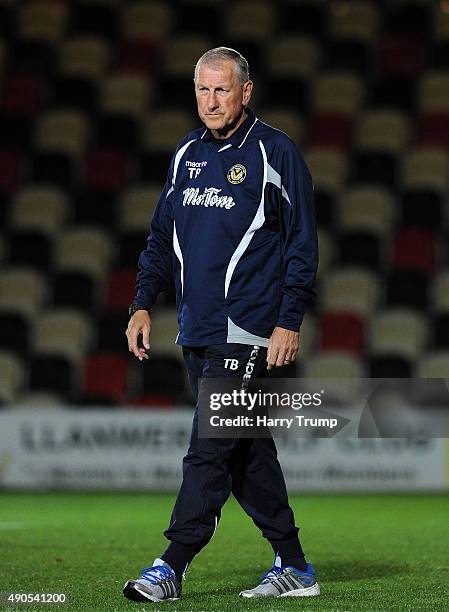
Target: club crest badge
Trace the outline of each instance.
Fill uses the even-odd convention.
[[[227,173],[227,180],[232,184],[238,184],[242,182],[246,177],[247,172],[245,167],[241,164],[236,164],[231,167]]]

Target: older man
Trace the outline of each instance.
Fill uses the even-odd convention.
[[[299,331],[304,312],[313,298],[317,261],[317,239],[312,180],[305,164],[288,135],[261,122],[248,107],[253,88],[245,58],[232,48],[220,47],[206,52],[195,66],[194,83],[199,116],[206,127],[191,132],[180,142],[170,165],[168,177],[153,218],[147,248],[140,256],[136,298],[130,308],[131,319],[126,333],[130,350],[141,361],[148,358],[151,326],[150,310],[160,292],[173,280],[176,286],[179,333],[176,342],[182,346],[193,392],[198,397],[198,380],[205,377],[247,379],[249,369],[253,377],[263,377],[272,367],[280,367],[294,360],[299,346]],[[191,560],[210,540],[218,524],[222,507],[231,492],[273,547],[275,562],[256,588],[240,592],[243,597],[319,595],[319,588],[312,566],[305,561],[273,439],[211,439],[198,437],[198,409],[197,405],[189,448],[183,463],[183,480],[165,536],[171,541],[167,548],[137,579],[126,582],[124,596],[137,601],[157,601],[180,598],[182,578]],[[137,344],[141,336],[143,349]]]

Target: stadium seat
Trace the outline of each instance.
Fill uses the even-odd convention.
[[[12,194],[16,189],[19,181],[21,177],[24,165],[24,160],[22,155],[17,150],[9,149],[0,149],[0,193],[4,195]]]
[[[432,230],[409,227],[399,230],[393,240],[392,261],[392,266],[397,269],[412,270],[428,274],[432,274],[435,266],[435,234]]]
[[[0,310],[14,312],[30,318],[34,317],[42,306],[46,297],[47,287],[47,280],[45,276],[33,269],[24,267],[15,266],[13,267],[2,267],[0,270]]]
[[[18,17],[19,30],[21,38],[26,39],[47,41],[53,43],[58,43],[64,35],[67,17],[67,5],[62,2],[54,2],[46,0],[39,0],[28,3],[25,3],[19,8]]]
[[[41,185],[53,185],[68,190],[72,187],[78,174],[78,169],[75,161],[69,156],[63,153],[51,152],[36,153],[30,163],[30,177],[33,183]]]
[[[322,0],[310,0],[298,3],[296,0],[284,1],[280,13],[280,31],[288,33],[302,33],[315,36],[320,39],[324,33],[327,20],[326,3]]]
[[[186,390],[186,376],[181,358],[176,358],[172,356],[159,356],[155,353],[150,356],[148,361],[141,364],[136,364],[142,366],[140,369],[142,374],[143,394],[158,394],[171,396],[175,399],[178,397],[182,397]]]
[[[153,39],[133,38],[129,38],[121,42],[118,46],[115,63],[117,70],[123,74],[139,74],[147,78],[150,76],[153,77],[158,73],[161,66],[161,50],[155,43]]]
[[[344,151],[349,148],[352,137],[352,124],[350,118],[344,114],[330,113],[323,113],[315,115],[311,118],[308,136],[308,143],[310,147],[322,147],[335,148]]]
[[[334,248],[334,243],[330,236],[330,233],[323,228],[319,227],[318,230],[319,257],[318,278],[323,278],[330,266],[333,265],[335,259]]]
[[[389,271],[384,280],[386,285],[385,296],[385,303],[389,306],[405,306],[414,307],[418,309],[425,310],[428,304],[428,278],[426,274],[421,271],[415,270],[393,270]]]
[[[62,396],[56,393],[47,391],[26,391],[18,394],[15,399],[15,408],[36,409],[59,409],[65,406],[65,402]]]
[[[250,40],[255,39],[259,41],[263,41],[270,39],[276,27],[276,11],[272,3],[258,2],[255,0],[242,0],[237,3],[229,4],[226,8],[224,23],[224,33],[226,37],[234,39]]]
[[[21,230],[38,231],[51,234],[55,234],[62,226],[68,215],[68,206],[63,192],[53,187],[25,187],[17,192],[10,209],[10,216],[9,223],[11,227]]]
[[[6,404],[14,401],[23,384],[24,374],[23,366],[21,361],[14,353],[4,350],[0,350],[0,370],[2,374],[0,377],[0,401]]]
[[[101,86],[101,91],[100,102],[103,112],[129,115],[137,119],[141,117],[147,109],[150,98],[151,83],[142,76],[138,75],[123,74],[121,75],[112,75],[102,81]]]
[[[4,348],[15,352],[18,354],[26,354],[29,346],[30,328],[30,323],[28,318],[21,313],[19,313],[12,311],[6,311],[3,306],[0,312],[0,346]]]
[[[406,115],[396,110],[385,110],[368,110],[362,113],[357,126],[355,137],[355,143],[358,149],[364,151],[383,151],[393,153],[400,153],[404,151],[409,142],[409,136],[410,128],[409,121]]]
[[[302,77],[295,75],[279,75],[275,74],[267,77],[265,90],[263,99],[265,104],[268,108],[277,107],[281,107],[291,112],[296,113],[308,114],[310,111],[310,97],[309,92],[310,86],[307,78]]]
[[[171,40],[170,44],[165,51],[165,61],[164,63],[166,76],[177,77],[187,77],[193,80],[193,69],[198,59],[202,54],[213,46],[211,40],[207,37],[199,35],[194,35],[184,34]],[[192,95],[193,93],[193,85],[192,87]]]
[[[38,150],[43,151],[47,151],[58,152],[77,157],[81,156],[85,150],[88,138],[89,131],[88,118],[84,113],[74,110],[60,110],[58,111],[49,111],[39,118],[36,127],[35,145]]]
[[[125,401],[128,385],[128,359],[123,354],[106,352],[104,353],[95,353],[88,356],[85,361],[84,368],[82,389],[84,394],[92,396],[101,396],[106,397],[118,402]]]
[[[364,345],[364,321],[359,315],[349,312],[329,312],[324,314],[321,320],[321,337],[320,346],[322,351],[346,351],[358,355],[362,352]]]
[[[123,312],[101,312],[96,323],[97,334],[96,351],[101,352],[123,352],[127,350],[127,340],[125,334],[128,325],[129,317],[125,309]]]
[[[422,356],[419,360],[417,369],[417,373],[420,378],[442,378],[447,379],[449,375],[449,350],[442,350],[429,353]]]
[[[98,228],[101,232],[106,229],[111,230],[115,227],[117,219],[117,196],[109,192],[99,191],[87,188],[81,188],[74,196],[74,200],[72,210],[74,224],[82,226],[89,226],[92,228]]]
[[[137,184],[123,195],[119,208],[120,220],[120,227],[123,232],[148,232],[151,220],[162,190],[162,186],[155,184]]]
[[[42,355],[47,354],[60,355],[73,362],[79,362],[87,351],[92,341],[92,332],[89,319],[78,311],[66,308],[60,308],[43,313],[35,320],[33,338],[33,346],[34,352]]]
[[[340,264],[347,265],[351,265],[366,267],[374,269],[378,269],[382,261],[381,256],[381,244],[378,236],[371,231],[366,231],[352,230],[341,234],[338,241],[339,249],[339,258]]]
[[[304,361],[303,366],[303,378],[312,379],[325,379],[325,394],[327,405],[347,404],[348,401],[353,400],[361,379],[365,373],[362,361],[356,356],[344,351],[326,351],[325,353],[317,354]],[[313,392],[316,392],[316,386],[312,385]],[[340,381],[335,379],[347,379],[344,381]],[[316,380],[316,384],[320,384],[320,380]]]
[[[290,77],[309,78],[313,76],[318,68],[320,57],[320,46],[309,36],[287,35],[274,39],[270,44],[268,51],[268,67],[270,76],[275,77]]]
[[[342,40],[336,40],[328,47],[327,54],[326,68],[330,70],[339,71],[351,71],[359,73],[363,76],[370,71],[372,60],[372,52],[370,44],[360,40],[352,39],[346,39]]]
[[[151,350],[161,356],[171,356],[179,360],[182,356],[181,348],[175,343],[179,330],[176,309],[165,308],[161,309],[156,309],[152,318]]]
[[[108,235],[105,231],[92,227],[75,226],[67,229],[59,235],[56,248],[56,268],[61,271],[85,273],[94,277],[101,277],[104,273],[109,263],[112,256],[112,245]],[[85,254],[89,254],[88,258]]]
[[[55,110],[59,109],[64,112],[68,109],[79,109],[92,114],[96,107],[97,101],[97,82],[84,77],[70,76],[62,76],[53,80],[51,89],[52,93],[51,97],[52,105]]]
[[[160,0],[153,0],[151,3],[146,0],[140,0],[130,3],[126,3],[123,7],[123,27],[124,33],[127,38],[142,38],[159,41],[164,41],[169,33],[173,19],[174,13],[171,4]]]
[[[444,268],[437,273],[433,278],[431,290],[432,308],[433,312],[438,313],[449,313],[449,268]]]
[[[74,368],[73,363],[65,358],[58,355],[41,355],[35,354],[29,361],[29,386],[30,390],[45,390],[58,393],[69,398],[74,391],[76,380],[76,368]]]
[[[97,119],[96,128],[96,146],[100,148],[116,148],[126,150],[133,149],[137,144],[138,125],[137,121],[132,117],[126,114],[104,114]]]
[[[408,76],[398,75],[379,75],[373,79],[371,87],[370,106],[376,108],[398,109],[404,112],[411,112],[415,106],[415,87],[416,79]]]
[[[90,79],[98,79],[105,74],[109,60],[109,48],[106,42],[100,37],[87,35],[74,37],[67,40],[62,47],[61,52],[61,60],[60,71],[63,75],[80,77]]]
[[[449,107],[445,114],[425,114],[418,117],[416,121],[416,131],[415,144],[419,146],[431,146],[449,149]]]
[[[145,120],[141,143],[143,149],[148,150],[159,151],[173,155],[174,152],[179,143],[187,134],[198,126],[199,122],[193,119],[191,114],[178,107],[173,109],[166,109],[156,110],[148,114]]]
[[[352,115],[358,111],[363,101],[364,92],[362,82],[353,72],[342,72],[330,72],[319,75],[316,80],[313,95],[314,103],[313,107],[316,113],[335,115],[341,114]]]
[[[304,127],[298,115],[298,113],[287,109],[270,107],[265,110],[261,110],[258,115],[262,121],[286,133],[297,146],[300,146],[303,140]]]
[[[99,302],[100,285],[99,281],[88,273],[72,272],[67,271],[65,272],[60,272],[54,276],[53,283],[53,305],[57,307],[65,307],[81,309],[87,313],[95,311]]]
[[[11,232],[9,236],[9,263],[15,265],[21,265],[48,270],[53,260],[53,239],[45,233],[18,229]]]
[[[413,360],[419,357],[426,345],[427,341],[427,322],[426,317],[410,309],[397,307],[384,311],[380,311],[372,318],[371,323],[369,337],[369,351],[371,356],[382,355],[388,355]]]
[[[377,355],[369,359],[368,366],[369,378],[408,378],[412,376],[413,371],[412,366],[409,360],[404,358],[394,356],[382,355]]]
[[[430,229],[437,232],[441,226],[443,220],[442,209],[442,194],[438,194],[434,191],[425,189],[411,189],[402,193],[400,206],[401,210],[401,227],[418,227]]]
[[[339,39],[352,39],[370,42],[374,41],[377,36],[379,23],[379,11],[377,3],[368,1],[354,1],[341,6],[335,5],[331,7],[329,18],[331,19],[330,28],[331,32],[334,38]]]
[[[109,275],[107,282],[106,307],[108,311],[115,312],[127,312],[128,309],[135,296],[136,290],[136,284],[137,262],[136,265],[133,269],[117,269],[112,271]]]
[[[381,75],[409,76],[416,77],[422,68],[423,64],[423,51],[420,45],[420,40],[418,36],[387,36],[380,41],[378,48],[377,65],[378,70]]]
[[[421,112],[430,113],[449,113],[449,71],[429,71],[424,74],[420,80],[417,94],[418,98],[417,103]]]
[[[447,190],[449,182],[449,154],[439,148],[425,147],[421,147],[411,151],[405,156],[402,177],[403,189],[412,188],[421,188],[430,189],[438,192],[442,192]]]
[[[369,317],[376,309],[379,302],[380,289],[378,276],[366,269],[354,267],[348,267],[346,268],[337,268],[332,271],[328,271],[324,277],[318,293],[321,297],[320,301],[323,312],[336,312],[353,313],[361,317]]]
[[[305,160],[313,177],[315,189],[321,189],[331,193],[339,191],[343,185],[346,179],[347,167],[347,161],[344,155],[340,151],[327,147],[308,147],[305,153]]]
[[[307,312],[301,324],[300,330],[299,349],[296,359],[298,372],[300,371],[300,366],[304,358],[309,358],[309,356],[313,355],[317,347],[318,337],[318,333],[316,317],[311,312]]]
[[[0,101],[0,110],[15,116],[33,118],[41,111],[41,107],[43,95],[44,83],[40,77],[28,74],[15,73],[4,77],[2,85],[2,93]]]
[[[391,229],[394,221],[395,211],[394,202],[391,193],[382,187],[365,185],[351,187],[341,193],[339,205],[339,224],[342,229],[347,231],[350,230],[372,232],[380,236],[387,234]]]
[[[74,34],[94,35],[103,37],[110,40],[116,40],[119,32],[119,13],[116,9],[117,7],[99,2],[93,2],[85,3],[76,3],[72,8],[69,26],[70,32]]]
[[[449,314],[447,313],[436,316],[433,321],[433,347],[436,349],[445,349],[449,350]]]
[[[98,148],[89,153],[86,160],[86,185],[92,190],[102,191],[110,193],[115,193],[121,191],[125,184],[128,178],[128,159],[126,153],[122,150],[114,148]]]
[[[388,188],[395,188],[397,180],[397,169],[398,165],[396,155],[386,152],[363,151],[353,154],[352,161],[352,170],[350,180],[355,183],[369,183],[382,185]]]

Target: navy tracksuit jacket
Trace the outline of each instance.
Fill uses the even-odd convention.
[[[158,293],[175,280],[179,329],[177,343],[182,345],[192,387],[197,397],[200,377],[244,377],[247,361],[257,352],[253,378],[266,375],[266,353],[270,335],[276,326],[298,331],[305,311],[314,296],[314,284],[317,266],[317,238],[312,179],[300,154],[286,134],[265,124],[250,111],[248,116],[230,139],[217,141],[205,127],[189,133],[179,145],[170,165],[168,177],[153,217],[147,247],[139,258],[136,303],[147,309],[152,308]],[[292,558],[302,556],[292,511],[289,506],[285,484],[272,439],[200,439],[197,430],[198,409],[197,405],[189,449],[183,463],[183,481],[166,535],[171,543],[162,558],[173,566],[184,568],[213,535],[222,507],[231,491],[281,557]],[[236,369],[227,368],[231,358],[239,363]]]

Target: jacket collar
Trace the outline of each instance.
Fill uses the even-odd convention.
[[[213,142],[222,147],[220,148],[231,146],[235,148],[240,148],[257,120],[256,116],[251,109],[247,108],[248,115],[243,122],[230,138],[226,139],[215,139],[210,129],[206,128],[201,138],[203,140],[207,142]]]

